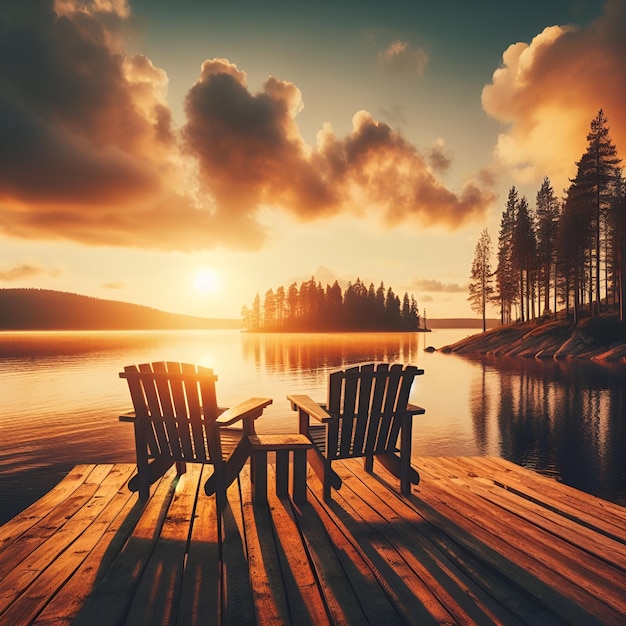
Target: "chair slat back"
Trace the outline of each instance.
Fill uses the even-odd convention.
[[[221,453],[220,440],[215,421],[219,414],[216,400],[215,385],[217,378],[211,369],[184,363],[170,362],[158,362],[125,367],[120,376],[127,380],[136,418],[144,430],[150,456],[165,456],[177,461],[221,463]]]
[[[338,427],[329,431],[327,450],[330,458],[362,457],[373,454],[391,452],[395,450],[402,421],[405,417],[411,389],[415,377],[420,371],[417,367],[409,365],[405,367],[401,364],[371,363],[356,366],[332,373],[329,378],[327,411],[338,418]]]

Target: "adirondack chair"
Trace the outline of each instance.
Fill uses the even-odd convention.
[[[156,362],[125,367],[119,376],[127,380],[134,410],[120,417],[120,421],[129,421],[134,424],[137,464],[137,475],[129,482],[130,489],[138,491],[141,499],[149,498],[150,486],[176,462],[178,474],[185,473],[187,463],[213,464],[213,472],[205,484],[206,495],[216,494],[218,506],[225,504],[227,487],[237,478],[251,451],[248,435],[255,434],[255,421],[272,401],[268,398],[251,398],[229,409],[219,408],[216,399],[215,383],[217,378],[212,369],[179,362]],[[241,427],[233,427],[240,421]]]
[[[408,365],[381,363],[370,363],[355,366],[331,373],[329,377],[327,405],[320,405],[305,395],[288,395],[292,408],[299,412],[299,432],[305,434],[313,444],[313,454],[309,455],[309,462],[322,482],[324,500],[331,500],[331,487],[338,490],[342,484],[341,477],[331,468],[334,460],[350,458],[364,458],[364,468],[372,473],[374,456],[400,480],[401,494],[410,495],[411,484],[419,483],[419,474],[411,466],[412,419],[414,415],[423,414],[425,410],[408,402],[412,384],[416,375],[424,374],[422,369]],[[401,444],[398,449],[398,436]]]

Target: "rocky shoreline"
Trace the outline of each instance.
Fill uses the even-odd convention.
[[[550,359],[583,359],[606,362],[626,362],[626,324],[615,317],[586,318],[576,325],[567,320],[555,320],[542,322],[534,321],[501,326],[470,336],[450,345],[440,348],[439,352],[466,355],[480,355]]]

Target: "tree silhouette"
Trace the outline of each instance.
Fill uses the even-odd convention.
[[[613,306],[619,311],[620,319],[624,320],[626,296],[626,187],[616,149],[610,138],[607,118],[601,108],[592,122],[587,136],[588,148],[576,164],[577,170],[561,202],[555,196],[549,178],[545,176],[536,198],[536,209],[533,215],[525,197],[519,198],[515,187],[511,187],[501,219],[498,243],[495,293],[492,300],[499,303],[502,323],[511,322],[511,308],[519,303],[519,317],[522,321],[536,317],[536,296],[540,297],[540,314],[551,314],[551,293],[555,313],[560,303],[576,322],[582,314],[597,315]]]
[[[386,291],[383,282],[376,290],[372,282],[367,288],[359,277],[342,293],[338,280],[325,288],[313,277],[308,281],[302,282],[299,287],[295,282],[290,285],[285,296],[285,288],[281,286],[275,290],[271,288],[266,291],[262,307],[257,293],[251,308],[243,306],[242,316],[247,329],[253,331],[396,331],[420,331],[420,319],[417,301],[405,291],[402,302],[390,286]]]
[[[500,303],[501,324],[512,322],[511,313],[512,306],[517,303],[516,280],[512,261],[513,237],[518,200],[517,191],[514,185],[509,191],[506,207],[501,219],[498,243],[498,262],[496,272],[496,294],[493,300]]]
[[[491,246],[491,241],[487,229],[484,229],[481,234],[476,246],[470,277],[469,292],[469,300],[472,310],[482,315],[483,325],[483,332],[486,332],[486,306],[492,297],[493,290],[492,283],[491,257],[492,253]]]
[[[593,239],[593,252],[591,272],[593,276],[590,286],[592,293],[590,301],[592,312],[598,314],[601,310],[601,275],[603,258],[602,249],[602,243],[608,235],[607,231],[609,226],[606,218],[611,204],[612,183],[615,175],[615,170],[622,161],[617,156],[617,151],[609,136],[608,121],[601,108],[591,124],[591,129],[587,136],[588,146],[586,151],[577,163],[578,169],[576,183],[589,202],[588,213]],[[605,297],[608,297],[608,286],[605,290]]]
[[[554,193],[548,177],[546,175],[536,198],[537,240],[537,245],[540,291],[543,295],[543,308],[542,315],[550,313],[550,301],[551,287],[556,285],[554,274],[556,266],[556,242],[560,210],[560,204]],[[557,305],[555,287],[554,292],[554,311],[556,311]]]

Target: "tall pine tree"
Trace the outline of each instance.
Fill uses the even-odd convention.
[[[550,296],[551,288],[554,284],[554,312],[557,308],[555,279],[556,249],[556,241],[560,209],[560,204],[554,193],[548,177],[546,176],[538,193],[536,199],[537,243],[537,250],[539,269],[540,292],[543,297],[543,315],[550,310]]]
[[[592,313],[599,314],[601,310],[601,283],[602,265],[604,258],[602,243],[608,235],[607,226],[607,216],[611,201],[612,182],[614,178],[615,170],[622,161],[617,156],[617,151],[609,136],[608,120],[601,109],[592,121],[590,131],[587,136],[588,146],[586,151],[577,163],[578,173],[575,181],[581,192],[588,200],[588,217],[593,238],[590,259],[590,301],[595,297],[595,302],[590,302]]]
[[[486,228],[481,233],[481,234],[476,246],[471,270],[469,288],[469,300],[471,308],[482,316],[483,326],[483,332],[486,332],[486,309],[487,303],[491,300],[493,292],[491,262],[492,251],[491,246],[491,240]]]

